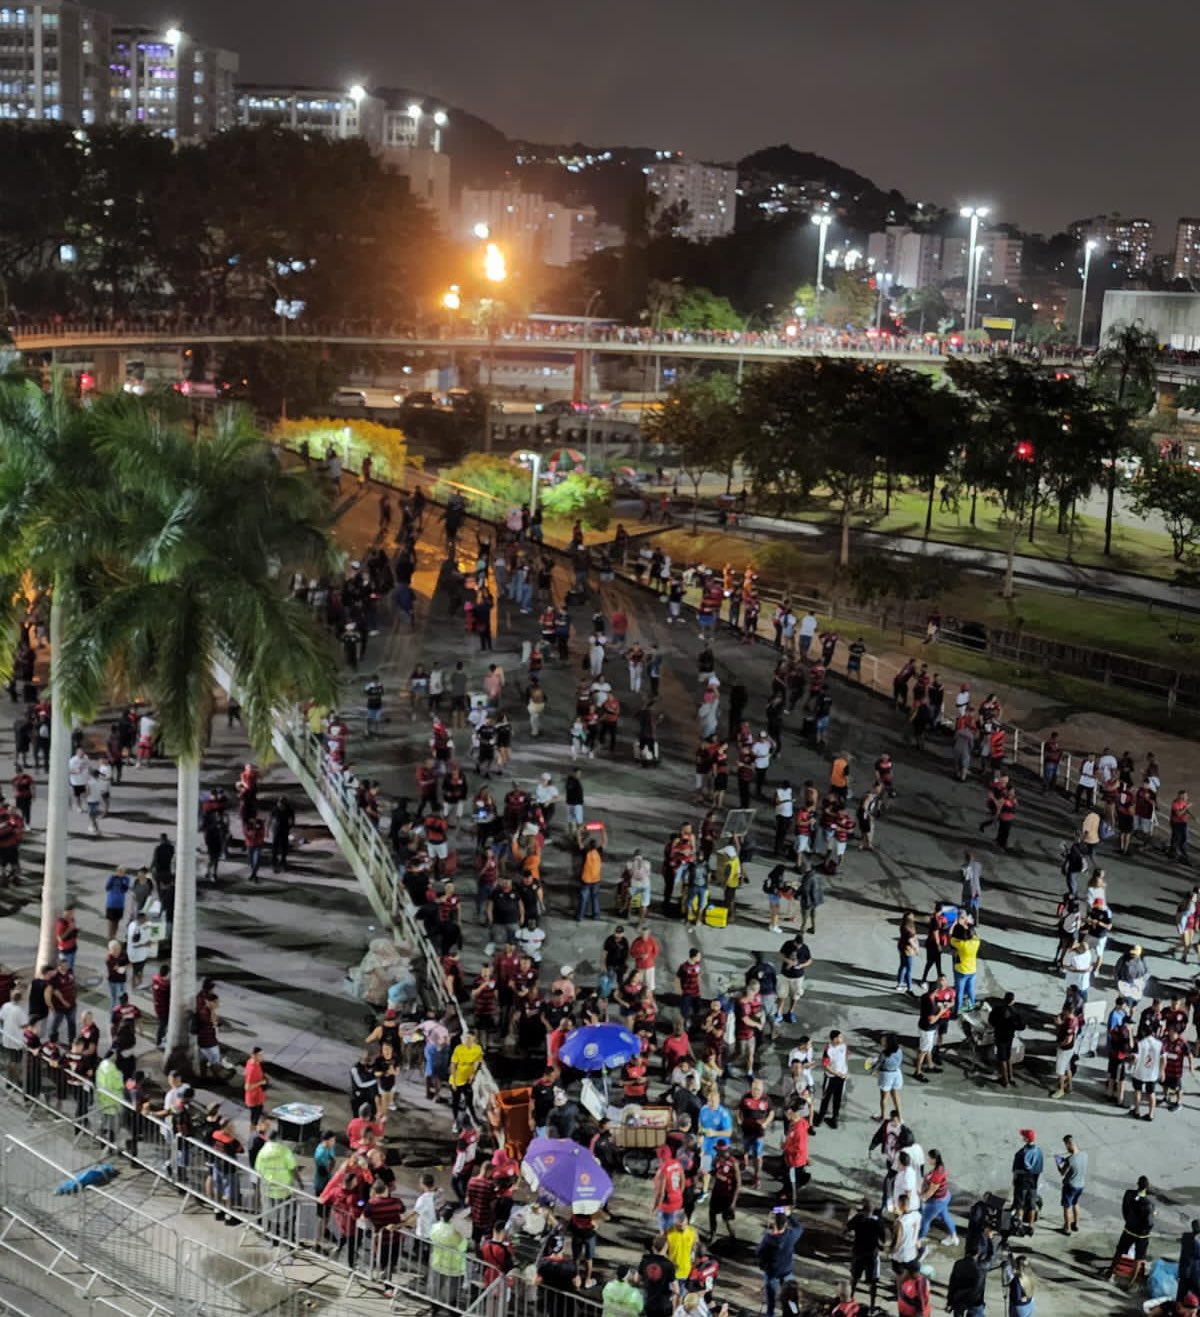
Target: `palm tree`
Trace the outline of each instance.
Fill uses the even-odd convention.
[[[116,685],[151,698],[164,746],[177,759],[177,828],[171,1007],[164,1051],[169,1068],[187,1066],[191,1059],[190,1018],[196,994],[196,859],[201,757],[206,741],[218,660],[234,675],[250,744],[258,755],[269,755],[274,717],[291,702],[310,696],[331,704],[336,696],[335,656],[309,608],[292,597],[281,580],[281,567],[328,571],[337,561],[330,541],[330,508],[306,471],[282,469],[273,449],[232,412],[195,439],[152,407],[130,399],[101,417],[97,449],[112,465],[120,496],[123,577],[88,615],[87,624],[70,630],[64,649],[64,682],[77,704],[95,709]]]
[[[1157,383],[1158,342],[1156,333],[1139,320],[1132,322],[1117,322],[1110,327],[1106,343],[1096,354],[1093,369],[1095,378],[1113,394],[1117,424],[1112,426],[1105,456],[1107,467],[1104,555],[1110,555],[1111,549],[1115,494],[1119,478],[1118,459],[1130,446],[1131,421],[1136,414],[1144,415],[1153,402]]]
[[[3,652],[7,661],[17,622],[15,582],[28,570],[37,586],[50,586],[50,664],[51,732],[46,798],[47,814],[37,968],[55,959],[55,921],[65,905],[69,807],[67,765],[70,748],[69,713],[75,711],[60,683],[60,663],[65,626],[92,590],[95,563],[112,524],[101,514],[108,475],[93,446],[98,413],[81,409],[58,386],[47,393],[29,381],[11,377],[0,382],[0,594],[0,631],[4,631]]]

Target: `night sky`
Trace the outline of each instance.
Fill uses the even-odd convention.
[[[363,0],[203,0],[96,0],[123,18],[182,25],[202,39],[239,51],[243,79],[412,86],[485,118],[510,135],[540,140],[672,147],[703,159],[732,160],[758,147],[784,142],[828,156],[915,200],[990,202],[997,217],[1050,233],[1079,217],[1110,210],[1149,216],[1160,225],[1159,248],[1169,247],[1176,217],[1200,212],[1192,94],[1195,51],[1200,40],[1200,7],[1182,0],[1094,0],[1087,5],[1048,0],[972,3],[968,0],[752,0],[734,5],[726,0]]]

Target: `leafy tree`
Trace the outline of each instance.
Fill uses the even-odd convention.
[[[1187,465],[1155,460],[1144,465],[1138,482],[1134,485],[1133,508],[1140,517],[1152,512],[1161,516],[1171,537],[1174,560],[1181,561],[1200,543],[1200,473]]]
[[[643,439],[652,444],[658,443],[678,455],[681,467],[693,485],[692,532],[697,530],[700,486],[706,473],[724,471],[731,466],[741,444],[734,383],[728,375],[715,375],[683,382],[672,388],[660,409],[646,414],[643,421]]]
[[[563,479],[542,489],[540,493],[541,506],[549,517],[573,521],[578,518],[584,526],[594,529],[604,529],[608,526],[612,501],[612,485],[602,478],[581,472],[572,472]]]
[[[60,269],[60,248],[75,237],[73,225],[84,167],[84,155],[69,126],[57,124],[32,124],[7,122],[0,125],[0,174],[5,184],[0,190],[0,274],[4,295],[0,302],[26,309],[28,293],[32,294],[47,272]]]
[[[849,532],[852,510],[873,482],[888,409],[883,403],[884,382],[891,368],[834,358],[815,357],[790,359],[756,373],[743,384],[741,406],[745,443],[743,459],[756,492],[783,508],[822,484],[829,490],[833,507],[838,511],[841,539],[839,561],[844,567],[849,561]]]
[[[1154,404],[1157,376],[1156,369],[1158,346],[1156,334],[1141,321],[1117,323],[1110,327],[1107,341],[1096,354],[1092,374],[1095,388],[1111,393],[1116,406],[1103,455],[1108,463],[1106,500],[1104,555],[1111,554],[1115,494],[1120,476],[1120,459],[1135,447],[1133,418],[1145,416]]]
[[[96,446],[113,471],[117,494],[110,507],[118,538],[114,586],[88,613],[85,625],[68,628],[62,653],[63,681],[72,708],[96,710],[118,690],[149,694],[165,747],[177,760],[177,829],[171,1005],[164,1051],[168,1069],[186,1065],[192,1052],[188,1026],[196,992],[196,866],[200,771],[219,665],[231,672],[252,747],[259,756],[270,754],[274,717],[303,698],[330,704],[337,696],[336,661],[329,640],[308,608],[291,596],[285,584],[294,567],[321,573],[335,568],[328,503],[307,470],[281,467],[273,449],[232,412],[225,412],[215,429],[193,437],[189,430],[164,424],[160,413],[137,400],[116,405],[102,413]]]
[[[443,502],[454,486],[458,486],[471,512],[486,519],[494,520],[505,515],[509,508],[528,503],[530,489],[529,474],[522,468],[506,458],[474,452],[460,462],[442,470],[434,496]]]
[[[1196,411],[1200,410],[1200,383],[1193,382],[1184,385],[1179,389],[1176,400],[1176,407],[1180,410]]]
[[[1006,358],[981,361],[956,357],[947,363],[946,374],[970,405],[971,426],[962,468],[965,479],[975,487],[995,491],[1001,500],[1009,533],[1003,596],[1012,597],[1017,536],[1026,508],[1036,510],[1042,484],[1048,472],[1070,471],[1073,462],[1087,460],[1079,450],[1079,430],[1064,431],[1065,427],[1086,408],[1087,400],[1071,380],[1054,378],[1026,362]]]
[[[929,332],[944,333],[950,330],[956,322],[955,313],[949,305],[942,290],[935,286],[929,285],[921,288],[904,290],[900,298],[900,315],[904,326],[908,331],[919,335]]]
[[[708,288],[695,287],[685,289],[670,312],[661,322],[663,327],[691,331],[708,330],[729,331],[742,329],[743,321],[727,298],[715,295]]]
[[[895,599],[900,605],[902,617],[908,603],[918,600],[936,601],[943,595],[957,588],[963,573],[961,563],[943,556],[870,553],[858,558],[850,568],[850,585],[857,603],[868,605],[879,600]]]
[[[404,431],[363,418],[308,417],[300,419],[279,422],[273,429],[273,436],[294,450],[306,441],[313,458],[319,458],[331,443],[341,453],[348,453],[348,466],[359,467],[364,456],[371,455],[375,476],[403,484],[406,466],[420,464],[420,459],[411,459]]]
[[[850,325],[861,328],[873,325],[877,307],[877,291],[872,286],[870,276],[853,271],[838,270],[826,272],[825,285],[818,299],[815,288],[810,284],[803,284],[794,291],[792,305],[803,306],[810,321],[819,319],[821,323],[834,326]]]
[[[260,416],[272,418],[285,417],[288,411],[311,414],[327,403],[341,379],[341,370],[318,344],[267,340],[231,342],[220,351],[217,376],[233,397],[246,399]]]

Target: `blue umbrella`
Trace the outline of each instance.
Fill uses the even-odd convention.
[[[549,1196],[581,1215],[592,1215],[603,1207],[613,1190],[612,1181],[587,1149],[569,1139],[535,1138],[530,1144],[522,1164],[522,1173],[533,1189]]]
[[[624,1027],[615,1023],[582,1026],[567,1037],[559,1051],[559,1059],[566,1065],[577,1070],[589,1072],[618,1068],[642,1051],[640,1041]]]

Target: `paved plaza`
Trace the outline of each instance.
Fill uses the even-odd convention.
[[[878,1154],[867,1154],[879,1095],[863,1064],[887,1030],[901,1035],[909,1074],[916,1038],[916,998],[895,991],[897,923],[904,909],[924,917],[934,900],[956,901],[964,847],[973,847],[984,866],[978,995],[992,998],[1011,990],[1027,1012],[1026,1049],[1014,1094],[959,1058],[955,1025],[944,1073],[903,1089],[904,1118],[924,1148],[939,1147],[948,1167],[957,1219],[985,1191],[1007,1195],[1019,1128],[1032,1125],[1047,1156],[1044,1222],[1028,1246],[1043,1284],[1037,1300],[1040,1314],[1135,1311],[1137,1301],[1098,1279],[1120,1229],[1120,1197],[1141,1173],[1149,1175],[1160,1211],[1154,1253],[1175,1259],[1178,1233],[1197,1209],[1193,1146],[1198,1106],[1193,1080],[1182,1107],[1147,1126],[1104,1102],[1104,1057],[1081,1058],[1075,1093],[1054,1102],[1052,1017],[1062,1001],[1062,978],[1047,968],[1054,951],[1060,845],[1073,831],[1070,807],[1023,778],[1011,852],[1003,856],[977,827],[984,816],[984,785],[953,780],[947,741],[931,742],[922,756],[906,745],[903,720],[882,698],[847,686],[836,678],[830,748],[853,756],[855,786],[866,786],[884,749],[896,759],[897,798],[879,823],[873,852],[851,848],[841,873],[827,880],[799,1024],[785,1027],[760,1072],[777,1094],[785,1050],[803,1032],[820,1044],[834,1026],[847,1032],[852,1059],[848,1101],[838,1128],[814,1131],[796,1275],[804,1286],[828,1294],[847,1264],[840,1223],[859,1194],[877,1197],[884,1170]],[[291,872],[251,888],[235,863],[219,889],[200,894],[200,972],[219,979],[226,1046],[240,1056],[255,1040],[263,1046],[278,1098],[313,1096],[340,1128],[347,1118],[346,1075],[364,1031],[364,1009],[343,990],[344,972],[362,956],[374,922],[367,902],[312,811],[301,810],[298,828],[314,832]],[[543,981],[571,962],[582,985],[596,981],[603,940],[614,928],[613,895],[622,863],[640,846],[655,868],[671,829],[701,815],[692,791],[700,642],[692,623],[669,626],[664,602],[629,585],[594,582],[594,601],[571,611],[576,631],[586,633],[595,606],[607,614],[618,600],[629,617],[629,637],[663,647],[661,766],[641,769],[633,760],[635,698],[629,695],[623,660],[611,659],[607,671],[623,710],[617,750],[581,763],[588,817],[605,823],[609,839],[600,922],[576,924],[570,853],[557,837],[542,865],[548,908]],[[417,796],[414,771],[426,755],[428,724],[411,720],[400,695],[416,662],[465,660],[476,689],[490,662],[502,665],[508,681],[503,704],[515,727],[508,775],[527,786],[548,770],[560,785],[570,765],[568,734],[580,672],[578,644],[568,665],[549,664],[542,681],[549,701],[542,739],[532,742],[518,693],[521,643],[537,636],[537,619],[503,602],[497,611],[495,653],[483,653],[432,591],[441,559],[437,524],[421,547],[416,627],[401,626],[387,608],[357,673],[345,672],[344,707],[352,728],[349,757],[359,775],[379,779],[384,800]],[[70,874],[84,932],[79,977],[98,985],[85,1004],[102,1004],[103,880],[114,863],[146,863],[159,830],[173,831],[174,775],[166,763],[126,773],[100,840],[86,838],[83,815],[73,815]],[[1156,852],[1126,861],[1102,853],[1116,923],[1107,963],[1134,941],[1143,944],[1160,992],[1191,979],[1165,952],[1174,940],[1174,910],[1191,874]],[[661,944],[659,991],[693,944],[703,951],[706,997],[722,976],[740,982],[756,948],[775,956],[780,940],[767,933],[763,885],[773,819],[770,804],[761,804],[757,821],[761,846],[731,928],[689,928],[653,915]],[[636,1257],[648,1231],[649,1182],[623,1181],[601,1235],[601,1262]],[[776,655],[722,633],[714,649],[725,692],[739,679],[750,691],[747,715],[758,729]],[[399,1106],[421,1118],[393,1133],[415,1162],[436,1161],[450,1152],[448,1109],[430,1110],[414,1082],[402,1080]],[[1050,1156],[1069,1132],[1091,1156],[1079,1235],[1059,1236],[1058,1190]],[[0,960],[26,969],[36,932],[36,881],[1,893]],[[769,780],[829,782],[829,760],[799,738],[799,713],[792,715]],[[219,715],[202,780],[231,784],[247,750]],[[1189,747],[1131,729],[1115,750],[1161,747],[1166,799],[1187,782],[1172,773],[1191,762]],[[343,543],[361,557],[375,530],[374,492],[367,491],[340,518]],[[775,1185],[764,1176],[764,1188],[745,1194],[737,1226],[742,1241],[758,1240]],[[758,1291],[750,1248],[722,1253],[723,1270],[751,1311]],[[465,967],[470,975],[482,958],[486,935],[473,921],[473,872],[463,864]],[[363,683],[377,672],[386,691],[384,736],[365,739]],[[931,1250],[939,1283],[960,1252]],[[1112,1003],[1111,967],[1090,998]],[[35,873],[41,850],[36,834],[27,848],[26,873]],[[463,731],[459,748],[472,792],[477,785]],[[268,773],[267,798],[287,777],[277,766]],[[732,1108],[744,1087],[732,1079],[725,1098]],[[405,1197],[415,1192],[414,1170],[399,1180]],[[998,1276],[989,1295],[997,1311],[1003,1302]],[[215,1091],[239,1107],[240,1087]],[[562,567],[556,570],[556,597],[568,584]]]

